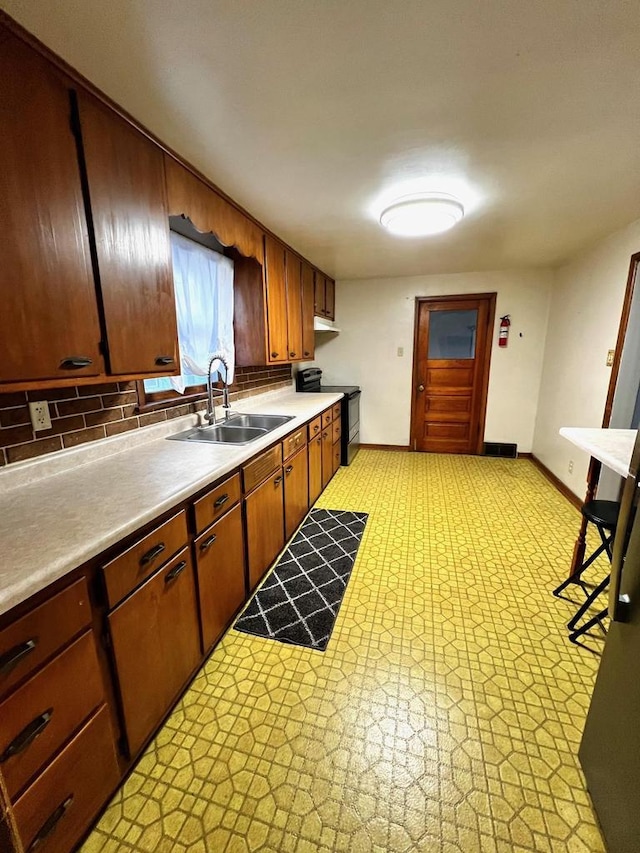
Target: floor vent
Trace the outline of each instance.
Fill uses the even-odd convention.
[[[512,458],[517,458],[517,444],[507,443],[485,442],[484,445],[484,455],[493,457]]]

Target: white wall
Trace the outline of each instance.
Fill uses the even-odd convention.
[[[409,445],[415,297],[471,293],[497,292],[496,321],[490,371],[485,441],[517,442],[520,452],[531,451],[546,332],[552,273],[540,270],[452,274],[367,280],[339,281],[336,288],[336,323],[342,331],[339,335],[316,334],[316,364],[324,369],[323,380],[326,384],[359,384],[362,388],[361,421],[361,441],[365,443]],[[499,350],[497,343],[499,316],[510,312],[512,323],[508,348]],[[396,354],[399,346],[405,351],[401,358]]]
[[[584,496],[589,457],[557,435],[560,426],[601,427],[611,369],[606,366],[607,351],[615,347],[631,254],[640,250],[640,220],[612,235],[557,271],[552,293],[544,363],[533,447],[534,454],[578,496]],[[571,459],[574,463],[573,474],[567,470]]]

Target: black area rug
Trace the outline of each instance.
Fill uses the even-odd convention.
[[[276,565],[235,624],[236,630],[254,635],[323,651],[327,646],[349,579],[368,517],[367,513],[317,509],[313,509]]]

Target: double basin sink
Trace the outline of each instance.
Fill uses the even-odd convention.
[[[241,414],[233,414],[226,420],[220,423],[203,427],[198,427],[168,437],[172,440],[221,444],[245,445],[262,437],[282,425],[292,420],[295,416],[279,415]]]

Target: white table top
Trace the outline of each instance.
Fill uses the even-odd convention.
[[[564,427],[559,430],[561,435],[573,444],[586,452],[606,466],[621,476],[626,477],[629,471],[629,466],[637,434],[637,430],[627,429],[608,429]]]

